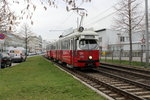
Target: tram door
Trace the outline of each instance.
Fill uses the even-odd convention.
[[[74,65],[75,56],[76,50],[76,41],[73,37],[73,39],[71,39],[71,55],[72,53],[71,58],[71,64]]]

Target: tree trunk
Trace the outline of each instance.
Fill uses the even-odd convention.
[[[26,51],[25,56],[25,61],[27,57],[27,48],[28,50],[27,45],[27,37],[25,40],[25,47]]]
[[[129,42],[130,46],[129,59],[129,63],[131,66],[132,58],[132,24],[131,20],[132,22],[131,13],[131,0],[128,0],[128,4],[129,12]]]
[[[27,28],[25,28],[25,46],[26,50],[25,59],[27,58],[27,54],[28,44],[27,46],[28,42],[27,32]]]

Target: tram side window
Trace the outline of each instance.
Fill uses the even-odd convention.
[[[61,42],[60,40],[58,44],[59,50],[61,50]]]
[[[66,40],[66,50],[70,50],[70,40]]]
[[[62,48],[60,49],[64,50],[64,41],[61,42],[61,46]]]
[[[64,44],[64,50],[68,49],[67,48],[67,43],[65,39]]]
[[[65,50],[66,48],[66,46],[65,41],[62,41],[62,50]]]
[[[63,41],[61,41],[60,45],[61,43],[61,50],[63,50]]]
[[[66,50],[67,46],[65,39],[63,42],[62,40],[62,49],[65,50]]]
[[[57,50],[57,43],[55,43],[55,44],[54,47],[55,45],[55,50]]]
[[[70,43],[70,40],[68,40],[68,50],[70,50],[70,45],[71,47]]]
[[[51,50],[55,50],[55,46],[53,45],[51,45]]]
[[[74,43],[74,50],[78,49],[77,48],[77,40],[75,40]]]
[[[61,42],[61,46],[62,50],[70,50],[70,40],[65,40]]]

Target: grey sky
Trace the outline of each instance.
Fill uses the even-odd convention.
[[[67,12],[65,8],[65,3],[62,2],[62,0],[57,0],[58,8],[48,7],[47,11],[44,10],[42,6],[38,6],[34,14],[33,18],[34,24],[31,26],[34,33],[38,34],[36,35],[41,35],[43,38],[44,39],[51,41],[55,39],[58,39],[58,36],[62,34],[60,33],[62,32],[56,30],[63,30],[73,27],[76,28],[77,24],[77,19],[78,15],[74,12],[73,11]],[[88,16],[84,18],[84,22],[83,26],[87,27],[88,28],[92,27],[95,29],[110,28],[112,23],[112,19],[114,15],[107,17],[105,16],[107,16],[113,12],[114,12],[114,10],[112,6],[114,6],[120,0],[92,0],[92,2],[90,3],[85,3],[83,4],[79,2],[78,4],[81,7],[85,8],[88,12]],[[57,31],[48,31],[50,30],[55,30]],[[22,7],[21,5],[20,7]],[[29,21],[28,19],[27,21]]]

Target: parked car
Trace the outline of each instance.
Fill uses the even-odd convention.
[[[4,67],[11,66],[12,65],[12,61],[10,56],[6,53],[0,53],[0,57],[1,61],[0,59],[1,63],[1,68],[6,68]]]
[[[25,49],[21,47],[16,47],[14,48],[10,48],[8,51],[8,52],[11,57],[13,62],[22,62],[26,60]]]
[[[36,53],[28,53],[28,56],[32,56],[36,55]]]

